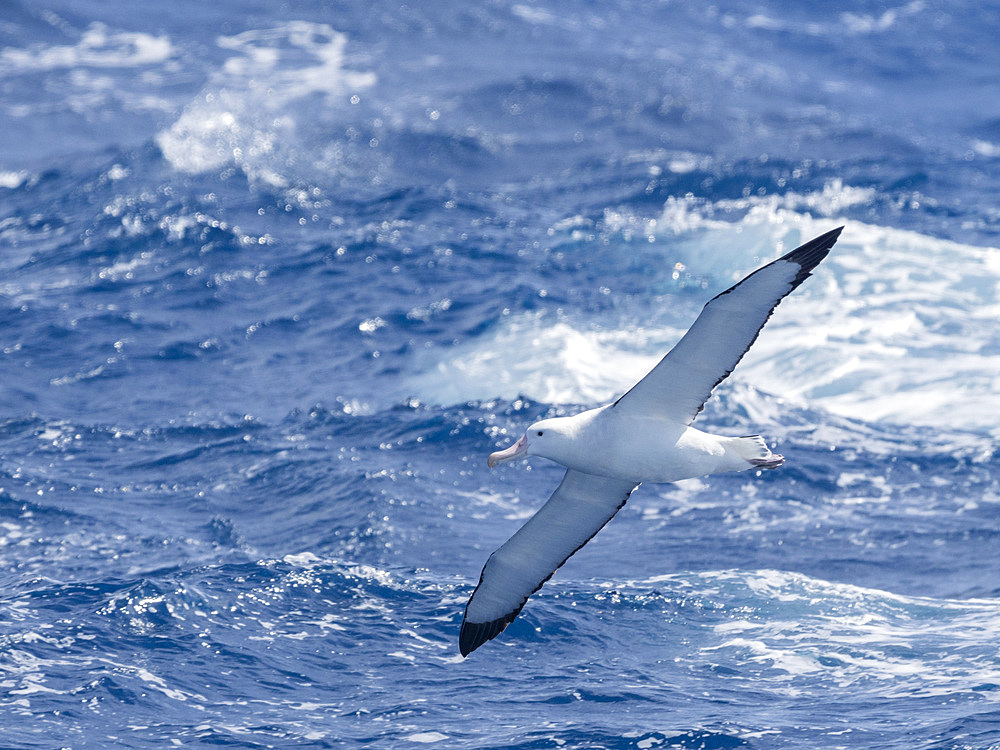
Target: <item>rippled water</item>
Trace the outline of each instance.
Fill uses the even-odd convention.
[[[819,6],[754,2],[688,7],[667,3],[570,4],[195,4],[183,0],[160,7],[113,3],[7,2],[0,25],[0,348],[0,745],[13,748],[227,745],[238,747],[689,748],[1000,748],[1000,469],[1000,300],[1000,93],[994,72],[1000,7],[983,3]],[[505,633],[463,661],[456,645],[462,610],[488,554],[534,512],[560,480],[560,468],[540,460],[488,471],[484,458],[535,419],[595,405],[628,389],[688,327],[707,298],[782,251],[843,223],[843,237],[812,278],[781,306],[748,356],[708,405],[697,426],[726,434],[761,433],[788,461],[780,470],[642,486],[616,518],[536,595]]]

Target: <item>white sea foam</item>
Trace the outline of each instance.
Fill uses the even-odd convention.
[[[669,247],[672,262],[657,270],[651,287],[667,283],[678,262],[694,277],[710,279],[704,301],[761,264],[838,224],[848,224],[836,247],[807,283],[785,300],[731,379],[789,399],[805,401],[843,416],[962,429],[1000,435],[1000,339],[995,326],[1000,317],[1000,250],[959,244],[912,232],[837,219],[840,210],[870,200],[871,191],[832,183],[818,193],[711,203],[692,200],[669,200],[660,216],[645,218],[609,212],[604,221],[612,243],[626,243],[629,231]],[[406,383],[411,395],[428,402],[447,403],[523,395],[546,402],[587,404],[608,401],[624,391],[658,361],[693,320],[676,321],[679,327],[649,324],[658,312],[637,306],[633,324],[582,317],[553,319],[553,315],[531,312],[507,315],[487,334],[416,364],[417,373]],[[650,298],[645,304],[669,305],[669,297]]]
[[[548,403],[589,403],[608,400],[625,384],[639,379],[651,366],[649,351],[665,350],[682,332],[675,330],[647,330],[585,331],[565,321],[552,322],[539,312],[512,316],[499,325],[488,338],[473,341],[450,349],[447,356],[434,361],[434,354],[427,356],[432,363],[407,383],[424,400],[441,402],[485,399],[500,397],[512,399],[524,395]]]
[[[165,112],[171,108],[171,103],[161,96],[150,92],[164,77],[177,69],[179,52],[167,35],[114,29],[95,21],[82,31],[66,28],[67,35],[74,37],[72,43],[59,45],[36,43],[24,47],[8,46],[0,51],[0,79],[22,77],[38,81],[38,95],[44,99],[50,96],[58,98],[60,110],[64,108],[90,119],[108,110]],[[16,96],[0,102],[0,111],[14,119],[33,118],[35,113],[48,111],[47,106],[30,106]],[[8,181],[0,178],[0,186]]]
[[[748,572],[724,571],[698,574],[697,586],[723,602],[731,597],[740,604],[735,618],[715,625],[713,641],[701,649],[702,655],[715,659],[723,658],[759,665],[745,674],[763,689],[795,693],[828,683],[840,687],[853,686],[885,696],[911,697],[951,694],[970,690],[974,685],[996,683],[998,666],[995,643],[1000,634],[1000,602],[994,599],[952,600],[902,596],[873,589],[813,579],[796,573],[765,570]],[[760,609],[762,616],[742,617],[739,613]],[[952,657],[961,651],[963,659]]]
[[[24,171],[0,171],[0,188],[16,189],[28,181],[28,173]]]
[[[869,35],[883,34],[894,28],[899,20],[924,12],[926,4],[923,0],[912,0],[900,6],[883,10],[879,15],[843,12],[835,20],[821,21],[811,19],[807,21],[797,20],[787,17],[778,18],[757,13],[744,19],[743,22],[747,28],[778,32],[804,33],[813,36],[824,36],[832,34]]]
[[[40,45],[25,49],[11,47],[0,51],[0,68],[10,68],[23,71],[43,71],[59,69],[140,67],[164,62],[175,53],[168,37],[139,32],[111,31],[104,23],[94,22],[86,29],[76,43],[71,45]]]
[[[409,741],[423,744],[434,743],[449,739],[448,735],[435,731],[424,731],[410,734],[404,738]]]
[[[374,73],[345,70],[346,37],[325,24],[295,21],[270,29],[248,31],[232,37],[220,37],[216,43],[233,54],[213,76],[208,85],[171,126],[157,135],[156,140],[166,159],[178,170],[197,173],[234,162],[251,177],[282,187],[288,183],[283,173],[288,157],[275,156],[287,152],[295,144],[296,117],[290,103],[310,96],[343,97],[343,106],[350,106],[349,95],[370,87],[376,80]]]

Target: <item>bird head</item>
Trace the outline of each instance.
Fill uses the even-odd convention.
[[[555,418],[542,420],[531,425],[523,436],[514,444],[503,450],[492,453],[488,458],[488,464],[491,469],[498,464],[533,455],[541,456],[565,464],[563,457],[566,451],[570,449],[576,429],[574,417],[569,418]]]

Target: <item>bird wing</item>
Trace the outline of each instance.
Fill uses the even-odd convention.
[[[500,633],[518,614],[532,593],[538,590],[568,558],[589,541],[624,505],[637,483],[568,470],[559,486],[548,500],[517,532],[490,556],[483,569],[479,583],[467,604],[459,638],[461,654],[465,656]]]
[[[615,402],[613,407],[646,416],[653,416],[688,425],[700,412],[715,386],[729,375],[755,340],[779,302],[802,283],[836,243],[843,226],[815,238],[782,257],[762,267],[708,302],[693,325],[674,347],[646,376]]]

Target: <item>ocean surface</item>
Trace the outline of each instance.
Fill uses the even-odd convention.
[[[0,748],[677,748],[983,750],[1000,748],[1000,7],[997,2],[578,2],[489,0],[469,3],[2,0],[0,25]],[[711,296],[798,243],[843,224],[842,239],[812,277],[779,308],[748,356],[717,392],[695,425],[729,435],[760,433],[788,460],[783,468],[641,487],[614,520],[551,579],[503,634],[463,660],[457,642],[463,610],[486,559],[557,486],[562,469],[539,458],[488,470],[485,459],[539,418],[596,406],[621,394],[677,340]]]

